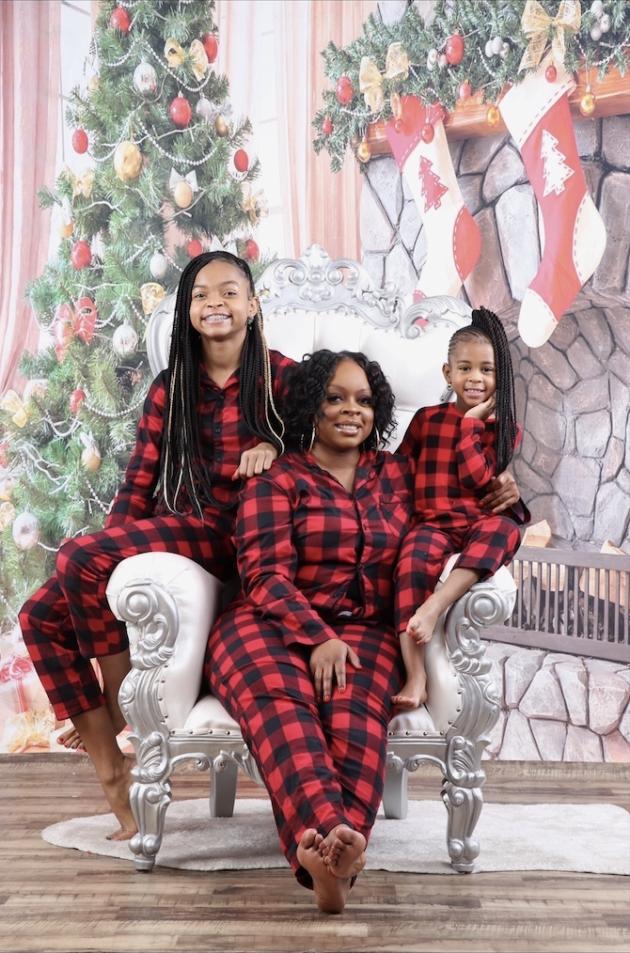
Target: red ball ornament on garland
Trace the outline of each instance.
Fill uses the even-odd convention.
[[[180,94],[171,103],[169,111],[174,124],[180,127],[186,126],[190,121],[192,114],[189,102]]]
[[[353,99],[354,91],[350,77],[344,75],[339,78],[336,87],[336,94],[338,101],[342,104],[348,104]]]
[[[329,116],[326,116],[323,121],[321,129],[323,134],[327,136],[331,135],[333,129],[333,125],[331,120]]]
[[[545,73],[545,77],[548,82],[551,83],[555,82],[557,75],[557,70],[554,64],[552,63],[547,66]]]
[[[78,412],[81,404],[85,399],[86,396],[83,390],[79,389],[75,389],[69,396],[69,407],[72,414],[76,415]]]
[[[218,54],[218,42],[216,37],[211,34],[207,34],[203,39],[203,45],[207,55],[210,65],[216,61]]]
[[[88,137],[86,133],[83,129],[76,129],[72,136],[72,146],[75,152],[79,154],[84,154],[88,148]]]
[[[249,167],[249,158],[245,150],[239,149],[234,155],[234,165],[237,171],[243,173],[247,171]]]
[[[449,36],[446,42],[445,53],[447,60],[450,65],[457,65],[461,63],[464,55],[464,40],[462,36],[458,34],[454,34]]]
[[[244,254],[244,258],[249,261],[257,261],[260,253],[259,247],[256,242],[252,239],[248,239],[245,246]]]
[[[80,270],[86,267],[91,263],[92,255],[90,247],[88,243],[82,240],[78,240],[73,246],[71,252],[71,261],[73,266],[76,270]]]
[[[199,256],[203,251],[203,247],[201,243],[198,239],[193,239],[188,242],[186,247],[189,257],[193,258]]]
[[[459,99],[463,101],[468,100],[471,96],[472,92],[470,83],[467,81],[463,81],[460,85],[458,92]]]
[[[425,123],[421,130],[421,137],[423,141],[428,144],[433,141],[435,133],[434,126],[430,123]]]
[[[110,25],[112,28],[120,30],[121,32],[128,33],[130,30],[131,24],[130,17],[127,10],[121,7],[117,7],[112,13],[110,20]]]

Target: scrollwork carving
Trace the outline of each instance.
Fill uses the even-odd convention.
[[[139,669],[155,668],[167,662],[171,658],[179,626],[179,616],[176,602],[172,595],[160,584],[151,579],[136,579],[126,585],[121,591],[117,600],[117,610],[123,620],[138,629],[139,635],[137,646],[132,656],[132,667]]]

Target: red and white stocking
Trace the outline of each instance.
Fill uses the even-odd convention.
[[[402,115],[400,121],[391,120],[386,127],[386,134],[395,159],[409,187],[420,213],[427,235],[428,254],[414,293],[416,299],[434,295],[457,295],[463,282],[476,265],[481,249],[481,237],[478,227],[464,204],[453,166],[443,125],[444,111],[441,106],[424,107],[416,97],[406,96],[401,99]]]
[[[595,271],[603,255],[606,243],[605,226],[588,192],[577,149],[568,98],[575,86],[574,79],[555,61],[556,77],[551,83],[544,75],[552,57],[546,57],[536,72],[531,74],[520,84],[511,88],[499,104],[502,117],[519,150],[542,214],[541,241],[543,252],[539,271],[525,293],[520,309],[519,330],[522,339],[529,347],[539,347],[547,341],[585,283]]]

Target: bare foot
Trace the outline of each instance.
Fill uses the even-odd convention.
[[[423,679],[413,680],[409,680],[403,685],[398,694],[392,696],[392,702],[397,708],[405,710],[413,710],[419,708],[426,700],[428,696],[426,688],[426,674]]]
[[[120,824],[120,828],[106,839],[110,840],[119,841],[131,839],[137,831],[137,827],[130,805],[129,791],[132,781],[131,772],[135,764],[135,760],[122,754],[111,779],[105,781],[101,779],[102,786],[110,806]]]
[[[315,895],[318,908],[323,912],[333,914],[341,913],[344,909],[350,887],[350,879],[335,876],[320,852],[320,848],[323,842],[323,837],[314,829],[308,829],[303,834],[297,849],[297,858],[302,867],[311,875]]]
[[[420,645],[428,643],[432,636],[440,614],[439,607],[433,607],[430,598],[423,605],[418,608],[408,623],[406,631],[415,642]]]
[[[365,853],[366,841],[362,834],[344,824],[340,824],[330,832],[320,845],[320,853],[323,858],[324,862],[335,876],[343,879],[355,876],[364,868],[366,861]]]
[[[69,749],[85,751],[81,738],[77,730],[72,725],[57,737],[57,744],[61,745]]]

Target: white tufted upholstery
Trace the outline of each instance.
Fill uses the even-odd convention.
[[[112,610],[127,623],[131,635],[133,668],[120,689],[120,704],[131,728],[138,763],[130,797],[140,832],[131,842],[138,869],[151,870],[162,839],[164,815],[171,798],[170,776],[175,764],[189,757],[211,772],[210,816],[232,814],[238,766],[260,784],[257,768],[242,741],[239,728],[216,699],[200,690],[203,660],[209,631],[220,601],[222,584],[200,567],[179,555],[148,552],[123,561],[111,576],[107,592]],[[269,346],[297,359],[320,348],[362,351],[382,365],[396,396],[398,431],[390,443],[394,450],[416,408],[445,399],[442,366],[452,332],[469,321],[467,305],[454,298],[425,299],[401,314],[393,288],[375,289],[361,265],[347,260],[332,262],[316,244],[299,261],[283,260],[269,267],[259,283]],[[479,848],[472,835],[482,802],[481,756],[500,709],[479,633],[484,624],[502,623],[511,610],[516,590],[510,573],[505,568],[490,579],[473,587],[443,618],[425,652],[428,700],[418,711],[398,715],[390,722],[388,768],[384,805],[388,817],[406,816],[406,774],[426,758],[441,765],[445,777],[442,793],[449,815],[447,846],[455,870],[471,871]],[[160,303],[149,323],[147,342],[153,372],[167,364],[174,295]]]

